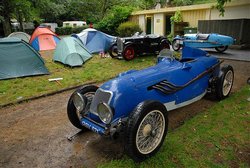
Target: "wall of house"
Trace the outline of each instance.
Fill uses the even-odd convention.
[[[224,17],[220,16],[219,15],[219,11],[216,9],[212,9],[211,11],[211,15],[210,19],[207,20],[218,20],[235,19],[241,19],[243,18],[250,19],[250,5],[245,5],[243,6],[227,7],[225,9]]]
[[[154,28],[154,32],[152,33],[159,35],[164,35],[165,33],[165,15],[162,13],[158,13],[160,14],[154,14],[154,26],[153,24]]]
[[[250,0],[232,0],[232,2],[225,7],[225,12],[224,17],[219,16],[219,13],[217,9],[213,9],[211,8],[213,4],[207,4],[195,5],[180,7],[170,7],[158,9],[140,11],[131,16],[132,20],[138,20],[140,26],[145,33],[146,31],[147,23],[146,18],[150,16],[151,18],[152,16],[152,25],[151,27],[152,33],[161,35],[165,35],[166,33],[165,28],[166,30],[166,15],[173,15],[176,10],[181,10],[183,21],[189,23],[189,27],[198,27],[198,21],[201,20],[216,20],[237,19],[241,19],[243,18],[250,19]]]
[[[138,15],[140,16],[136,19],[140,20],[138,21],[139,25],[143,32],[146,32],[146,20],[144,15]]]
[[[207,18],[208,16],[209,18],[209,10],[205,9],[201,10],[196,10],[188,11],[184,11],[180,12],[182,13],[183,20],[184,22],[188,22],[189,23],[189,27],[197,27],[198,25],[198,20],[206,20]]]

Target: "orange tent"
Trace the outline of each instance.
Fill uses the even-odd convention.
[[[40,26],[36,28],[31,37],[29,42],[33,48],[37,50],[38,51],[46,50],[50,50],[55,49],[55,48],[57,44],[60,40],[60,39],[56,34],[46,27],[42,27]]]

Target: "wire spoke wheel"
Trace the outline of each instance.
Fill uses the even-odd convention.
[[[131,46],[129,46],[125,48],[124,53],[124,58],[127,60],[132,60],[135,56],[135,51],[133,47]]]
[[[218,47],[215,47],[216,51],[221,53],[225,51],[226,49],[227,51],[228,46],[222,46]]]
[[[148,113],[141,122],[138,128],[136,136],[136,145],[139,152],[143,154],[147,154],[152,152],[160,143],[162,139],[164,133],[165,127],[165,119],[163,115],[160,111],[156,110],[155,110]]]
[[[176,41],[178,40],[173,40],[172,45],[172,47],[174,51],[178,51],[181,47],[181,45]]]
[[[233,81],[233,72],[232,71],[228,71],[225,76],[223,83],[223,94],[224,96],[228,95],[232,87]]]

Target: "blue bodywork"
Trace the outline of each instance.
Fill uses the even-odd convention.
[[[127,118],[136,106],[140,103],[146,100],[155,100],[161,102],[166,106],[167,110],[171,110],[191,103],[200,99],[205,95],[209,86],[209,79],[218,75],[220,62],[217,58],[210,56],[204,51],[195,48],[185,47],[182,52],[182,59],[178,60],[163,56],[159,57],[156,65],[142,70],[131,70],[120,74],[115,78],[105,83],[98,89],[111,95],[109,101],[105,100],[110,107],[114,110],[114,116],[110,125],[104,125],[96,114],[90,113],[81,120],[82,125],[101,135],[110,133],[110,127],[116,126],[121,120]],[[96,93],[92,102],[99,98],[97,93]],[[161,91],[164,83],[168,85],[163,88],[166,92]],[[100,102],[103,100],[97,100]]]
[[[183,41],[183,45],[188,47],[203,48],[213,48],[217,47],[228,46],[233,45],[235,41],[232,37],[218,34],[212,33],[210,34],[185,34],[184,37],[177,36],[173,39],[180,40],[182,40]]]

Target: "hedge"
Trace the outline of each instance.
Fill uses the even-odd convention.
[[[131,36],[137,32],[142,32],[142,31],[138,24],[133,22],[125,22],[121,24],[120,24],[118,28],[117,29],[117,33],[120,34],[118,35],[122,37]]]
[[[69,35],[75,33],[79,33],[90,26],[87,25],[86,26],[76,27],[72,28],[74,27],[57,27],[56,30],[56,34],[59,35]]]

